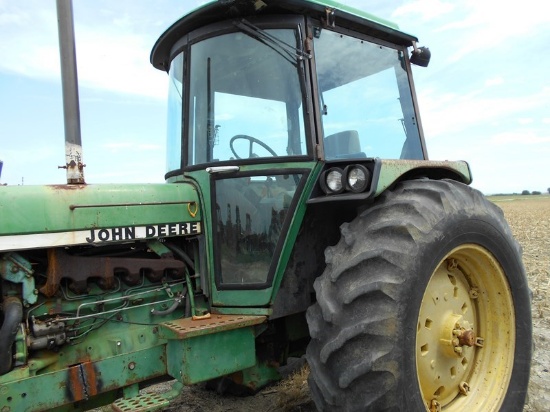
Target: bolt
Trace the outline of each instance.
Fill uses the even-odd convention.
[[[473,288],[469,290],[469,295],[471,299],[477,299],[479,296],[479,290],[477,288]]]
[[[461,382],[459,385],[459,390],[462,395],[467,396],[469,391],[470,391],[470,387],[468,383],[466,382]]]
[[[14,273],[15,273],[19,272],[19,268],[17,266],[13,265],[11,268],[11,272]]]
[[[453,270],[457,268],[458,267],[458,263],[456,259],[448,259],[447,262],[447,269],[449,270]]]
[[[441,410],[441,405],[437,400],[433,399],[431,402],[430,407],[430,412],[440,412]]]
[[[135,362],[130,362],[128,366],[130,370],[134,370],[136,366]]]
[[[11,410],[11,408],[7,406],[4,406],[1,410],[1,412],[10,412]]]
[[[462,355],[462,347],[455,347],[454,349],[455,353],[459,354],[457,355]]]
[[[464,330],[458,337],[461,346],[468,346],[470,347],[475,345],[476,341],[476,336],[474,331],[472,330]]]

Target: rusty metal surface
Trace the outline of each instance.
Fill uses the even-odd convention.
[[[144,202],[122,203],[94,204],[73,204],[69,205],[69,210],[74,210],[80,208],[96,208],[119,207],[123,207],[140,206],[138,207],[147,206],[153,206],[176,205],[181,205],[185,204],[189,206],[192,205],[195,209],[199,207],[196,202],[192,201],[174,201],[172,202]],[[192,213],[189,214],[194,217]]]
[[[81,185],[75,185],[73,184],[69,185],[63,184],[65,185],[57,184],[54,184],[50,185],[45,185],[55,190],[65,191],[66,190],[74,190],[85,189],[86,187],[87,186],[83,184]]]
[[[468,346],[470,347],[475,345],[476,339],[477,338],[475,332],[472,330],[464,330],[457,336],[459,340],[459,344],[462,346]]]
[[[115,285],[115,272],[121,275],[124,282],[128,284],[134,284],[138,282],[143,271],[151,281],[159,281],[168,269],[174,275],[183,276],[185,265],[182,261],[171,259],[159,259],[100,257],[91,257],[73,256],[66,253],[61,249],[48,249],[48,267],[46,284],[40,290],[45,296],[50,297],[54,296],[58,289],[62,278],[72,279],[70,286],[74,293],[85,293],[87,289],[87,282],[89,278],[96,278],[100,287],[104,289],[112,289]]]
[[[200,319],[194,320],[191,318],[180,319],[160,324],[160,333],[164,338],[171,339],[183,339],[225,331],[256,325],[265,322],[267,318],[266,316],[225,315],[213,315],[208,319]]]
[[[74,402],[82,400],[86,400],[93,396],[99,394],[98,385],[99,382],[96,376],[96,372],[94,366],[90,361],[68,368],[68,381],[66,387],[69,393],[70,398]]]

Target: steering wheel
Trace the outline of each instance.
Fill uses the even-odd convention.
[[[248,158],[259,157],[253,153],[252,147],[254,143],[258,144],[265,149],[276,158],[278,156],[272,148],[271,148],[265,143],[260,140],[250,136],[246,135],[236,135],[230,139],[230,148],[232,152],[236,157],[238,159],[242,159],[236,152],[234,148],[234,141],[242,139],[243,140],[249,140],[249,154]]]

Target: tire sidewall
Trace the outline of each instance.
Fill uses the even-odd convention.
[[[408,272],[410,286],[408,295],[402,298],[409,303],[402,306],[400,316],[404,317],[402,372],[398,386],[403,388],[401,404],[410,406],[410,410],[420,411],[425,409],[417,377],[416,358],[416,329],[423,296],[432,275],[442,260],[455,248],[465,244],[476,244],[483,247],[491,253],[500,264],[508,281],[514,305],[516,324],[516,340],[513,369],[510,384],[514,390],[508,390],[500,411],[517,410],[517,405],[523,405],[528,380],[531,355],[531,339],[521,339],[531,336],[530,298],[521,258],[511,236],[506,236],[506,227],[495,214],[468,211],[448,214],[434,226],[428,235],[419,240],[418,255],[412,257]]]

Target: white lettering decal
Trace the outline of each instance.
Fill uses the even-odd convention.
[[[89,244],[99,244],[107,242],[121,242],[142,239],[175,236],[184,236],[193,235],[201,233],[201,227],[200,222],[189,222],[185,223],[173,223],[156,225],[138,226],[127,226],[111,228],[102,228],[87,230],[17,235],[0,236],[0,252],[15,250],[20,250],[44,247],[52,247],[76,245]]]

